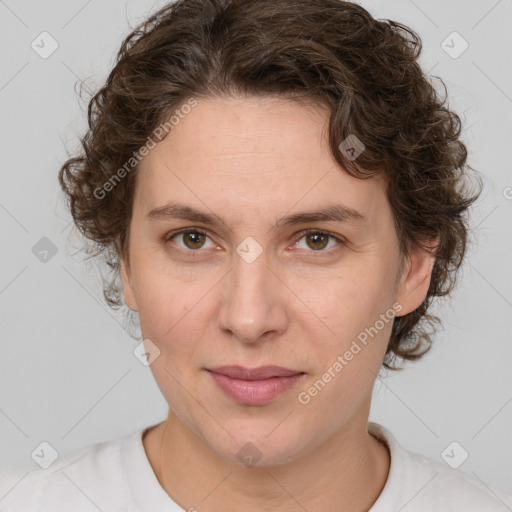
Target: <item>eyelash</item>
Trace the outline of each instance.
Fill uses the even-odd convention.
[[[312,234],[318,234],[330,237],[338,242],[337,246],[333,248],[325,250],[320,250],[316,251],[312,249],[306,252],[325,254],[331,254],[332,251],[337,249],[339,245],[344,245],[344,239],[327,231],[316,229],[308,229],[300,232],[295,235],[297,237],[294,243],[295,244],[305,236]],[[184,229],[172,232],[167,235],[164,240],[166,242],[170,242],[175,237],[181,234],[196,233],[209,237],[207,232],[199,228],[184,228]],[[178,246],[177,247],[177,251],[188,255],[202,252],[201,249],[194,250],[192,249],[184,249]]]

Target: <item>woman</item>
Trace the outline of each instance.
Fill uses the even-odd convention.
[[[467,231],[465,213],[478,196],[458,186],[467,178],[466,147],[459,139],[460,120],[437,95],[417,63],[421,41],[411,29],[391,21],[377,21],[360,5],[336,0],[180,0],[161,9],[126,38],[108,80],[89,105],[89,131],[83,140],[83,153],[64,163],[59,178],[78,229],[96,243],[123,284],[105,283],[106,296],[113,307],[124,303],[139,316],[143,342],[137,354],[149,366],[169,406],[168,419],[128,436],[84,448],[38,471],[14,470],[1,476],[2,510],[275,511],[499,511],[512,509],[512,498],[466,474],[404,449],[384,426],[368,421],[373,385],[381,367],[395,369],[396,360],[418,360],[428,349],[432,340],[424,324],[436,320],[428,311],[434,297],[449,294],[464,255]]]

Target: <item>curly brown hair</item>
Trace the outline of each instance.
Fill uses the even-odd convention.
[[[452,291],[465,254],[468,236],[468,209],[482,192],[481,180],[476,191],[469,188],[466,145],[460,140],[461,124],[459,116],[448,108],[446,87],[443,81],[444,97],[440,96],[417,62],[423,45],[415,31],[393,20],[377,20],[361,6],[352,2],[331,0],[179,0],[165,6],[134,29],[123,42],[104,86],[93,96],[88,105],[88,131],[81,140],[83,152],[65,162],[58,175],[77,229],[95,244],[85,249],[103,257],[113,275],[103,281],[103,295],[111,308],[123,306],[122,289],[119,279],[120,263],[127,255],[129,227],[138,168],[133,156],[188,99],[230,96],[279,96],[329,107],[329,146],[333,157],[350,175],[365,180],[380,172],[386,177],[388,199],[394,215],[402,257],[415,245],[430,250],[427,240],[439,237],[430,286],[424,302],[414,312],[395,318],[383,366],[396,371],[395,359],[417,360],[430,349],[438,318],[429,311],[433,298],[447,295]],[[352,133],[367,146],[356,160],[350,159],[338,146]],[[130,160],[133,170],[125,168]]]

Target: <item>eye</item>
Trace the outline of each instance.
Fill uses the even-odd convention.
[[[324,231],[314,230],[307,230],[299,233],[300,239],[293,245],[298,248],[304,248],[300,246],[300,240],[305,239],[307,247],[304,247],[307,249],[311,249],[316,252],[327,252],[334,247],[343,243],[340,237],[335,236],[330,233]],[[330,241],[335,242],[329,246]],[[328,250],[324,250],[327,246]]]
[[[210,239],[205,231],[195,228],[189,228],[174,232],[166,236],[165,242],[174,241],[173,243],[183,252],[200,252],[199,249],[205,249],[215,247],[215,245]],[[325,231],[319,230],[306,230],[298,233],[299,239],[292,245],[299,249],[310,249],[310,252],[329,252],[334,247],[343,244],[343,240],[339,237]],[[305,239],[306,247],[301,246],[301,240]],[[181,245],[174,240],[181,240]],[[210,246],[204,244],[209,240]]]
[[[166,242],[175,239],[182,240],[183,246],[175,242],[177,246],[181,249],[195,251],[204,248],[205,241],[209,239],[206,232],[196,229],[187,229],[169,234],[165,239]],[[211,247],[215,247],[215,243],[211,242]]]

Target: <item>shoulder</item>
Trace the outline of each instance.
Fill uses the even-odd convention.
[[[435,510],[439,512],[452,512],[463,510],[467,512],[479,511],[494,512],[512,512],[512,497],[504,492],[461,470],[454,470],[447,465],[403,448],[389,431],[380,425],[370,422],[370,432],[386,442],[391,454],[391,465],[388,479],[382,492],[370,512],[378,512],[393,509],[399,510],[403,508],[409,512],[421,512]]]
[[[113,506],[112,497],[128,496],[121,460],[121,449],[123,444],[138,434],[132,434],[115,439],[96,443],[63,456],[46,469],[40,468],[34,465],[24,465],[0,473],[0,508],[1,512],[52,511],[65,509],[72,509],[77,512],[102,509],[102,504],[116,510]]]
[[[437,510],[455,511],[462,510],[466,511],[507,512],[512,511],[512,497],[491,485],[461,470],[456,470],[416,453],[408,452],[409,468],[417,483],[423,485],[418,485],[416,499],[419,505],[424,507],[429,506]]]

